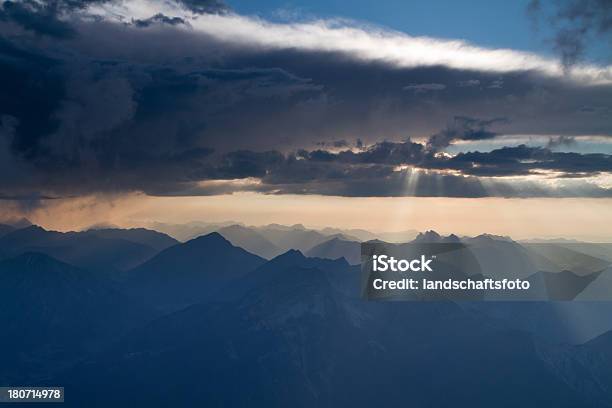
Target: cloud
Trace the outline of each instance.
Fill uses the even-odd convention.
[[[427,83],[425,84],[411,84],[404,87],[402,88],[405,90],[410,91],[414,91],[415,93],[419,93],[433,91],[440,91],[446,89],[446,85],[442,84],[434,83]]]
[[[460,195],[462,184],[471,183],[466,195],[479,196],[477,185],[488,178],[560,171],[567,178],[603,172],[610,162],[606,156],[560,156],[550,150],[530,152],[528,160],[517,156],[517,150],[447,157],[443,150],[448,144],[493,139],[501,133],[572,136],[587,135],[612,136],[608,112],[612,107],[612,86],[606,80],[607,67],[588,67],[569,78],[556,69],[557,61],[509,50],[491,50],[456,41],[421,38],[352,23],[327,20],[278,24],[235,14],[216,2],[82,1],[3,3],[0,24],[0,72],[2,129],[0,191],[4,197],[71,196],[94,193],[142,191],[162,195],[217,191],[250,190],[269,193],[292,192],[349,195],[406,195],[403,165],[416,169],[428,181],[418,194]],[[585,116],[584,106],[601,107]],[[446,187],[433,191],[434,181]],[[601,194],[591,189],[583,194]],[[496,180],[509,185],[516,181]],[[514,190],[498,188],[506,194]]]
[[[191,20],[192,27],[199,32],[228,43],[237,43],[270,50],[293,49],[304,51],[318,51],[343,54],[366,61],[387,63],[403,68],[422,66],[444,66],[455,69],[505,73],[520,70],[537,71],[547,75],[560,77],[564,75],[563,65],[559,61],[542,57],[535,54],[505,49],[489,49],[476,46],[460,40],[443,40],[426,37],[414,37],[400,32],[360,25],[346,20],[317,20],[306,22],[274,23],[255,18],[226,13],[222,14],[204,14]],[[152,5],[149,1],[135,0],[130,2],[113,2],[89,8],[90,12],[105,19],[123,21],[130,18],[141,19],[148,18],[158,9],[162,14],[188,18],[190,14],[175,3],[168,2]],[[584,64],[575,68],[571,74],[575,79],[597,83],[612,83],[612,68]]]
[[[584,154],[569,152],[553,152],[546,148],[520,145],[516,147],[505,147],[488,152],[474,152],[460,153],[455,156],[450,157],[428,163],[426,166],[432,168],[457,170],[464,174],[493,177],[508,176],[530,175],[548,171],[559,172],[566,176],[587,175],[593,175],[603,172],[609,172],[612,168],[612,156],[598,153]]]
[[[180,0],[180,3],[187,7],[190,10],[200,14],[219,14],[228,12],[231,10],[228,6],[224,1],[220,0]]]
[[[173,26],[182,25],[189,25],[183,18],[177,17],[169,17],[159,13],[147,19],[140,19],[134,20],[133,24],[137,26],[142,28],[149,27],[156,24],[165,24]]]
[[[560,136],[556,137],[551,137],[548,142],[547,145],[548,148],[553,149],[558,147],[571,146],[576,144],[576,139],[575,137],[567,136]]]
[[[457,116],[444,130],[431,136],[428,141],[428,148],[435,150],[439,150],[448,146],[454,141],[459,140],[484,140],[494,138],[497,134],[489,129],[492,125],[507,123],[507,118],[496,118],[485,120],[469,117]]]
[[[318,178],[307,178],[301,173],[299,180],[291,178],[276,178],[263,181],[249,179],[247,183],[242,180],[222,180],[218,182],[206,182],[189,186],[179,191],[174,191],[171,195],[195,196],[202,195],[227,194],[246,191],[270,194],[309,194],[350,197],[457,197],[472,198],[495,197],[519,197],[523,198],[544,197],[579,197],[608,198],[612,197],[612,189],[600,186],[596,184],[582,181],[578,183],[572,181],[557,183],[550,185],[528,180],[512,181],[501,179],[485,179],[409,169],[401,171],[389,172],[383,171],[377,167],[366,170],[344,172],[320,172]],[[342,179],[341,174],[347,175]]]
[[[605,0],[562,0],[549,4],[544,5],[538,0],[532,0],[528,5],[527,13],[537,22],[541,20],[552,23],[554,31],[554,49],[560,53],[562,63],[566,70],[573,69],[583,58],[589,47],[594,43],[607,42],[612,44],[612,2]]]
[[[272,151],[259,153],[244,151],[230,153],[224,156],[218,165],[211,168],[208,177],[223,182],[198,184],[187,188],[182,194],[207,194],[211,191],[219,192],[252,191],[280,194],[285,193],[361,196],[428,196],[473,197],[497,196],[506,197],[566,197],[571,196],[610,197],[612,190],[587,181],[571,181],[575,176],[584,177],[609,172],[612,167],[612,156],[601,154],[557,153],[545,148],[528,146],[506,147],[488,152],[476,152],[462,153],[452,157],[434,154],[418,143],[406,141],[400,143],[380,142],[359,152],[347,150],[336,153],[323,150],[303,151],[285,155]],[[555,183],[549,183],[548,172],[562,173]],[[239,180],[258,180],[245,183]],[[529,176],[521,179],[516,176]]]
[[[474,79],[468,79],[468,80],[456,82],[459,87],[471,87],[478,86],[481,84],[480,80]]]

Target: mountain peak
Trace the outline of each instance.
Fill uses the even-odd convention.
[[[286,252],[272,259],[271,262],[278,262],[280,261],[285,262],[289,261],[293,262],[305,260],[306,258],[302,253],[301,251],[295,249],[291,249]]]
[[[52,276],[51,273],[57,273],[76,272],[78,268],[42,253],[29,251],[12,258],[4,260],[0,264],[0,271],[5,270],[10,270],[17,271],[20,273],[44,273],[47,277]]]
[[[32,225],[22,228],[14,230],[2,238],[11,237],[17,237],[20,239],[24,238],[28,240],[28,237],[35,237],[39,235],[48,231],[41,227],[37,225],[32,224]]]
[[[513,242],[513,240],[509,237],[505,236],[501,236],[487,233],[483,233],[471,239],[473,240],[478,241],[500,241]]]
[[[423,233],[419,233],[415,239],[413,240],[416,242],[436,242],[440,241],[442,237],[435,231],[433,230],[429,230]]]
[[[197,237],[185,243],[187,244],[192,243],[210,243],[227,244],[225,245],[234,246],[227,239],[217,232],[211,232],[211,233]]]
[[[22,230],[40,231],[46,231],[44,228],[35,224],[31,224],[27,226],[21,229],[24,229]]]
[[[12,218],[2,221],[3,224],[8,225],[14,228],[19,229],[25,228],[30,226],[34,224],[28,219],[24,217],[21,218]]]
[[[456,243],[460,242],[460,238],[455,234],[451,234],[447,236],[442,236],[433,230],[429,230],[424,233],[419,233],[413,242],[422,243]]]

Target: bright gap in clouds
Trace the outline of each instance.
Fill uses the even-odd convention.
[[[508,49],[491,49],[476,46],[460,40],[444,40],[426,37],[414,37],[402,32],[357,23],[341,19],[332,19],[287,23],[273,23],[260,18],[233,14],[206,14],[198,15],[173,2],[154,2],[143,0],[125,2],[113,2],[106,4],[93,4],[86,12],[113,21],[128,22],[134,19],[147,19],[159,13],[172,17],[180,17],[189,22],[192,29],[223,41],[268,49],[296,49],[310,51],[339,52],[361,60],[382,62],[405,68],[440,65],[455,69],[474,70],[504,73],[515,71],[535,71],[546,75],[559,77],[564,76],[581,83],[594,84],[612,84],[612,67],[588,64],[576,65],[567,76],[559,60],[540,56],[536,54]]]
[[[76,230],[97,224],[111,224],[123,227],[147,226],[154,222],[173,223],[186,223],[192,221],[218,222],[227,221],[242,222],[249,225],[262,225],[272,223],[291,225],[299,223],[312,227],[362,228],[379,232],[394,232],[412,229],[423,231],[431,229],[447,234],[477,235],[487,233],[510,236],[515,239],[540,238],[571,238],[596,242],[612,242],[610,227],[612,223],[612,199],[560,198],[507,199],[501,198],[437,198],[415,197],[356,198],[308,195],[267,195],[255,193],[235,193],[237,194],[200,197],[153,197],[140,194],[131,194],[113,197],[97,196],[50,200],[42,206],[25,211],[9,201],[0,201],[0,212],[7,217],[26,216],[33,222],[49,229],[64,230]]]
[[[593,135],[576,136],[567,138],[568,143],[557,143],[560,139],[561,135],[499,135],[494,138],[487,140],[458,140],[443,150],[452,155],[473,151],[486,152],[505,147],[515,147],[523,144],[532,147],[545,147],[558,152],[574,152],[584,154],[596,153],[612,155],[612,140],[609,136]]]

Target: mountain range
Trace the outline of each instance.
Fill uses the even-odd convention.
[[[66,388],[66,406],[246,406],[370,406],[376,404],[426,406],[611,407],[612,311],[611,302],[582,302],[612,293],[612,280],[607,256],[595,256],[607,247],[601,244],[589,251],[550,243],[518,243],[507,237],[484,235],[476,237],[441,236],[432,231],[416,236],[414,241],[395,245],[403,251],[436,241],[461,251],[471,248],[482,273],[497,277],[520,276],[570,302],[367,302],[360,295],[360,244],[356,236],[328,229],[329,235],[299,226],[250,228],[231,224],[182,243],[154,230],[105,228],[66,233],[47,231],[37,226],[11,227],[0,238],[0,373],[0,384],[46,385],[59,383]]]

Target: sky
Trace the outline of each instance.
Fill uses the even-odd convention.
[[[469,3],[446,0],[420,1],[406,1],[396,0],[373,3],[367,0],[298,1],[270,0],[256,2],[245,0],[232,0],[227,3],[240,14],[257,15],[263,18],[280,21],[288,18],[310,16],[316,18],[334,18],[341,17],[378,25],[420,36],[451,39],[462,39],[482,46],[526,50],[552,55],[553,53],[544,36],[533,35],[533,22],[526,18],[529,1],[520,0],[511,2],[498,0],[493,1],[475,0]]]
[[[310,2],[190,0],[61,0],[51,1],[1,2],[0,15],[0,177],[0,218],[24,216],[61,231],[113,220],[125,225],[148,221],[232,220],[258,224],[272,222],[393,230],[434,228],[455,233],[488,232],[506,235],[612,238],[603,221],[612,218],[612,123],[611,6],[604,0],[485,2],[314,1]]]
[[[285,21],[297,18],[344,18],[384,27],[418,36],[426,36],[444,39],[461,39],[484,47],[505,48],[534,52],[549,56],[554,56],[555,26],[548,21],[556,12],[553,2],[534,2],[530,0],[505,1],[501,0],[472,0],[468,3],[449,0],[409,1],[396,0],[380,1],[375,4],[368,0],[331,0],[297,1],[275,0],[254,1],[244,0],[231,0],[227,3],[240,14],[253,15],[273,21]],[[609,63],[612,56],[609,43],[594,41],[585,50],[585,58],[601,63]],[[548,12],[533,13],[534,5]]]

